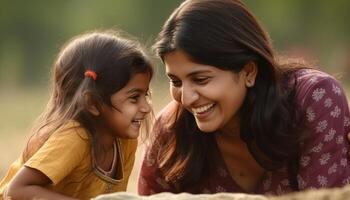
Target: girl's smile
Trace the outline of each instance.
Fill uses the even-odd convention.
[[[149,87],[150,77],[148,73],[138,73],[133,76],[125,87],[120,90],[111,96],[111,102],[113,107],[106,105],[103,106],[101,114],[102,116],[102,127],[107,127],[112,130],[111,134],[118,137],[125,138],[134,138],[138,137],[140,130],[141,125],[144,120],[146,116],[151,110],[151,108],[148,102],[148,91]]]

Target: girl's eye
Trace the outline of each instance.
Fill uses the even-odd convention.
[[[135,96],[131,96],[130,99],[132,103],[137,103],[140,97],[140,95],[133,95]]]
[[[181,81],[175,80],[170,80],[170,85],[174,87],[180,87],[181,85]]]

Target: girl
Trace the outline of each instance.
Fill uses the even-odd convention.
[[[268,193],[279,194],[311,188],[336,187],[343,186],[350,182],[350,163],[347,157],[348,143],[345,136],[350,130],[349,109],[345,94],[338,82],[331,76],[300,63],[277,59],[268,36],[253,15],[240,0],[188,0],[176,9],[164,25],[155,46],[158,54],[165,64],[166,72],[170,80],[170,91],[174,101],[164,108],[154,127],[155,140],[151,144],[144,159],[139,182],[139,193],[146,195],[167,191],[176,193],[180,192],[201,193],[236,192],[264,194]]]
[[[149,85],[153,72],[150,62],[137,43],[123,38],[112,32],[94,32],[74,38],[62,49],[53,67],[53,92],[49,101],[47,108],[42,115],[22,155],[16,162],[12,164],[6,176],[0,183],[1,195],[6,199],[89,199],[100,194],[126,190],[128,180],[134,161],[138,135],[141,127],[146,127],[151,108],[147,100]]]

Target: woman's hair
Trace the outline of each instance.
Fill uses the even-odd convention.
[[[153,72],[152,65],[138,43],[135,41],[124,38],[114,31],[95,32],[89,33],[78,36],[70,40],[61,50],[53,66],[53,90],[46,109],[39,118],[32,130],[32,134],[28,141],[27,146],[23,154],[23,160],[26,161],[39,149],[50,136],[55,131],[70,120],[75,120],[88,129],[93,138],[97,138],[92,123],[93,118],[87,110],[85,98],[86,94],[90,94],[91,100],[98,106],[104,104],[112,107],[111,100],[112,95],[124,87],[135,74],[140,73],[148,73],[152,78]],[[88,69],[96,73],[96,81],[93,77],[83,75]],[[144,127],[149,127],[147,120]]]
[[[263,29],[257,20],[240,0],[189,0],[179,6],[165,23],[154,46],[159,57],[163,59],[165,55],[178,50],[187,54],[194,62],[212,66],[236,73],[240,72],[248,62],[254,62],[258,69],[255,85],[249,88],[243,104],[240,110],[240,135],[242,140],[247,143],[250,151],[259,164],[267,169],[274,169],[289,164],[292,176],[296,175],[296,164],[289,162],[297,159],[299,152],[299,143],[301,139],[300,128],[297,128],[296,106],[294,102],[296,80],[289,82],[294,79],[291,73],[299,68],[297,64],[281,64],[276,57],[268,35]],[[209,174],[214,158],[213,151],[215,140],[212,134],[201,134],[191,113],[178,104],[171,117],[157,121],[154,128],[158,132],[173,132],[165,135],[171,139],[161,140],[159,147],[163,155],[159,155],[159,163],[167,181],[178,184],[182,188],[189,186]],[[160,130],[162,123],[167,124],[168,130]],[[296,179],[294,178],[291,185],[296,184]]]

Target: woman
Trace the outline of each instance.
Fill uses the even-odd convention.
[[[162,111],[154,127],[154,138],[146,153],[139,181],[139,193],[145,195],[167,191],[176,193],[181,192],[199,193],[238,192],[264,194],[281,194],[310,188],[339,187],[350,182],[350,163],[347,157],[348,144],[346,140],[346,133],[350,131],[349,109],[345,95],[338,82],[331,76],[300,62],[290,62],[277,58],[267,34],[244,4],[238,0],[187,0],[174,11],[163,27],[155,47],[158,54],[165,64],[167,76],[170,80],[170,89],[173,101]]]

